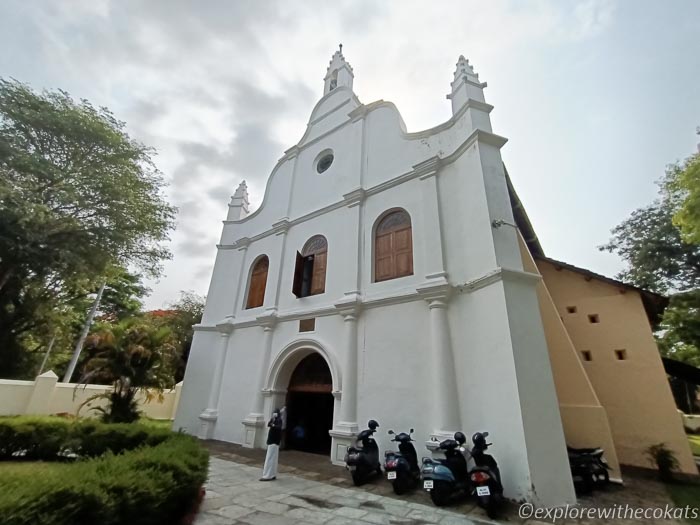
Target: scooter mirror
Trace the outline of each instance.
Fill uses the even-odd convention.
[[[489,436],[489,432],[483,432],[482,434],[484,437],[485,438]]]
[[[411,434],[415,431],[414,430],[413,428],[410,428],[409,434]]]
[[[390,435],[394,435],[394,431],[393,430],[389,430],[388,433]]]

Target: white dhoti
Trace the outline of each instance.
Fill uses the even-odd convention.
[[[276,477],[278,468],[279,445],[271,444],[267,446],[267,451],[263,468],[262,479],[271,479]]]

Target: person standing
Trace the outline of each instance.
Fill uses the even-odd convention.
[[[287,429],[287,411],[286,406],[283,406],[280,411],[280,415],[282,423],[282,433],[280,447],[281,450],[285,450],[287,447],[286,439]]]
[[[262,474],[260,481],[268,481],[275,480],[278,467],[279,447],[282,435],[282,419],[279,408],[274,410],[271,420],[268,423],[267,451]]]

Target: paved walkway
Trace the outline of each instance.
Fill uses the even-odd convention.
[[[252,466],[212,457],[206,497],[195,525],[233,525],[237,524],[264,525],[300,525],[313,524],[358,525],[374,524],[385,525],[472,525],[477,522],[461,514],[414,502],[403,501],[357,489],[345,488],[304,478],[288,473],[280,473],[274,482],[258,482],[261,472],[260,466]]]

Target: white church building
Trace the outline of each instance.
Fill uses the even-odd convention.
[[[525,269],[507,178],[500,152],[507,140],[492,131],[483,83],[465,58],[460,56],[451,86],[452,118],[430,130],[408,133],[398,109],[390,102],[361,103],[353,91],[354,71],[339,50],[333,55],[325,79],[323,95],[313,109],[303,138],[283,154],[269,177],[261,206],[249,214],[246,184],[242,182],[229,203],[202,322],[197,325],[174,427],[200,437],[264,448],[267,420],[274,409],[287,405],[290,426],[304,425],[308,438],[304,448],[329,455],[332,462],[342,464],[346,449],[371,417],[381,423],[377,436],[382,452],[390,446],[386,430],[416,429],[418,455],[427,456],[431,437],[451,436],[455,432],[489,431],[507,497],[551,505],[575,502],[565,445],[564,432],[536,288],[542,278],[537,272]]]

